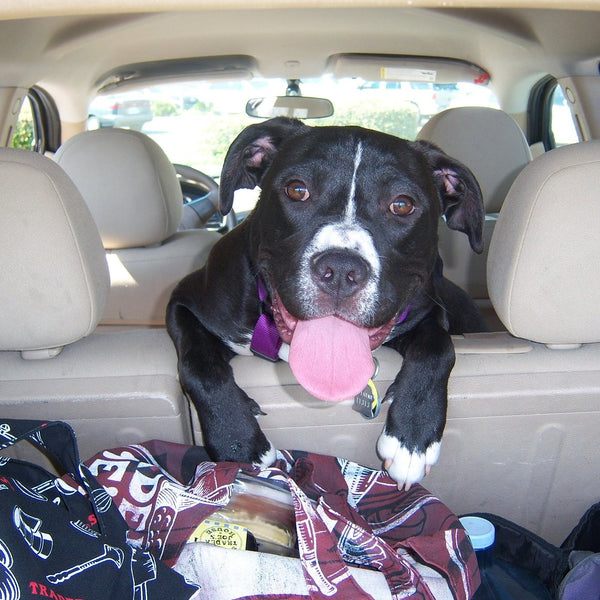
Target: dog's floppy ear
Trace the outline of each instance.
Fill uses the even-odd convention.
[[[222,215],[228,214],[232,207],[234,194],[237,189],[244,188],[253,189],[261,184],[261,180],[270,165],[282,142],[289,137],[308,127],[300,121],[283,117],[279,117],[264,122],[249,126],[242,131],[230,146],[225,159],[220,178],[219,209]]]
[[[483,229],[485,213],[481,189],[474,175],[465,165],[449,156],[436,146],[428,142],[418,141],[417,145],[426,155],[433,169],[433,174],[438,187],[442,203],[442,210],[449,228],[463,232],[468,236],[471,248],[477,253],[481,253],[483,249]]]

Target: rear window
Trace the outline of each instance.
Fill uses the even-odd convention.
[[[255,96],[284,95],[288,84],[284,79],[255,79],[250,81],[189,82],[153,86],[136,91],[97,97],[90,105],[88,128],[121,127],[139,130],[153,138],[164,150],[172,162],[191,166],[217,178],[227,150],[231,142],[244,127],[258,121],[245,113],[246,102]],[[491,86],[472,83],[438,84],[427,82],[383,81],[367,81],[357,78],[334,79],[330,77],[300,81],[302,95],[328,98],[334,105],[334,115],[323,119],[305,120],[310,125],[359,125],[414,140],[420,128],[435,114],[450,107],[471,105],[499,107]]]

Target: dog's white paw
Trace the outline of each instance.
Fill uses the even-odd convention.
[[[253,463],[257,466],[262,469],[270,467],[277,459],[277,450],[269,440],[269,449],[259,457],[259,459]]]
[[[441,442],[434,442],[422,453],[408,450],[398,439],[383,432],[380,436],[377,443],[377,451],[384,464],[384,467],[392,479],[397,482],[399,490],[403,488],[408,491],[413,484],[422,480],[439,458],[441,446]]]

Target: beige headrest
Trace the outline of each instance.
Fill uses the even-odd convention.
[[[98,227],[105,249],[129,248],[159,244],[175,233],[181,221],[183,208],[182,194],[173,166],[159,145],[146,135],[135,131],[119,129],[104,129],[81,133],[66,141],[56,154],[55,159],[76,184],[88,205]]]
[[[521,172],[507,196],[494,231],[488,256],[488,286],[490,298],[499,317],[513,335],[546,344],[579,344],[600,341],[600,141],[590,141],[553,150],[537,158]]]
[[[499,211],[510,186],[521,169],[532,160],[530,148],[523,132],[515,120],[508,114],[500,110],[487,107],[460,107],[448,109],[432,117],[423,127],[418,135],[418,139],[430,141],[440,147],[444,152],[460,161],[472,170],[482,188],[486,212],[495,213]]]
[[[0,238],[2,245],[0,256],[1,273],[0,300],[0,350],[53,350],[80,339],[94,330],[103,313],[109,289],[109,278],[104,249],[91,215],[79,192],[64,172],[50,159],[30,151],[0,148],[0,204],[2,211],[0,222]]]

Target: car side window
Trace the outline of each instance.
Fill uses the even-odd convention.
[[[33,151],[36,151],[36,123],[30,98],[26,96],[22,104],[21,108],[11,142],[11,147]]]
[[[61,125],[59,113],[53,98],[49,93],[39,86],[33,86],[28,91],[22,102],[17,121],[10,140],[10,147],[43,153],[56,151],[61,144]]]
[[[555,147],[562,146],[578,142],[579,140],[578,134],[568,102],[560,85],[556,85],[552,93],[550,108],[550,121],[549,125],[554,141]]]

